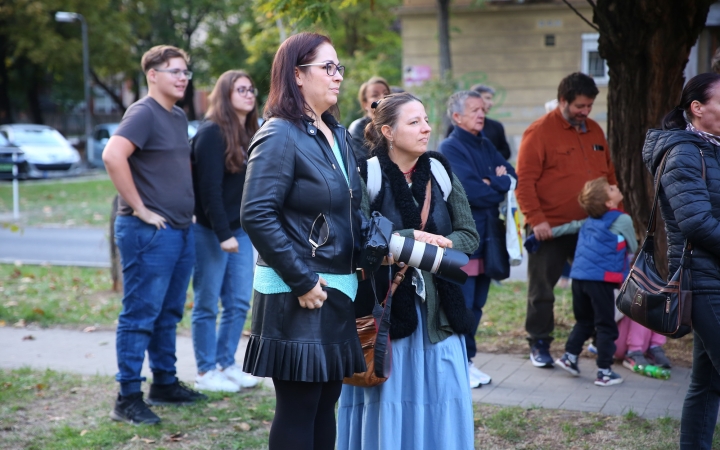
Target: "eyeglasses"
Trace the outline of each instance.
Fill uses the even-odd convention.
[[[178,79],[183,75],[189,80],[191,80],[193,76],[193,72],[189,70],[173,69],[153,69],[158,72],[163,72],[171,74],[173,77]]]
[[[257,88],[252,87],[239,86],[236,90],[239,95],[244,96],[251,94],[257,98],[258,92]]]
[[[336,64],[331,62],[324,62],[322,63],[315,63],[299,65],[298,67],[313,66],[325,66],[326,71],[329,76],[334,76],[338,71],[342,77],[344,76],[345,70],[345,66]]]

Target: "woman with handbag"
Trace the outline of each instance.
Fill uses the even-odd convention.
[[[273,377],[277,402],[269,439],[269,449],[331,450],[335,444],[335,405],[340,394],[343,378],[366,369],[356,329],[353,302],[357,288],[355,251],[360,242],[362,188],[347,133],[334,116],[340,86],[345,68],[340,64],[335,50],[327,37],[312,33],[301,33],[289,37],[279,48],[272,64],[270,92],[264,113],[266,121],[251,141],[241,209],[242,224],[259,254],[255,272],[251,335],[245,357],[244,370],[258,377]]]
[[[241,388],[255,387],[259,380],[243,372],[235,362],[235,355],[249,308],[253,270],[253,250],[249,238],[240,223],[240,204],[245,178],[245,168],[249,141],[258,129],[256,97],[257,92],[249,75],[242,70],[230,70],[221,75],[209,97],[210,104],[206,117],[192,141],[192,159],[196,222],[193,226],[195,235],[196,259],[193,278],[194,300],[192,315],[192,338],[198,370],[195,386],[198,390],[237,392]],[[217,332],[218,297],[223,305],[220,323]]]
[[[692,245],[692,258],[689,269],[692,281],[692,325],[694,329],[692,379],[684,404],[681,422],[680,449],[711,449],[720,400],[720,162],[718,155],[720,144],[720,74],[706,73],[692,78],[684,87],[679,105],[664,117],[662,130],[649,130],[643,150],[643,160],[659,183],[659,202],[667,233],[669,274],[674,274],[679,268],[686,240]],[[659,170],[664,159],[664,170]]]
[[[448,137],[440,145],[438,150],[448,159],[453,170],[469,193],[469,200],[476,229],[480,237],[480,246],[471,256],[470,264],[465,268],[469,276],[462,288],[467,307],[474,313],[474,327],[465,337],[471,388],[476,388],[491,382],[491,377],[473,365],[472,361],[477,351],[475,337],[487,299],[492,279],[504,279],[509,276],[510,264],[505,239],[505,227],[499,216],[499,204],[504,201],[517,178],[514,168],[507,162],[490,141],[482,136],[485,118],[484,101],[480,93],[473,91],[460,91],[449,97],[447,113],[455,127]]]
[[[403,276],[393,278],[398,285],[392,298],[390,317],[390,333],[392,353],[392,370],[387,381],[375,387],[364,388],[344,385],[338,411],[338,450],[406,450],[451,448],[455,450],[473,449],[474,438],[472,405],[467,367],[467,357],[463,337],[472,327],[472,314],[465,306],[460,286],[438,278],[431,273],[408,267]],[[372,153],[378,160],[382,173],[380,189],[364,212],[378,211],[393,222],[399,235],[443,247],[450,247],[469,254],[477,248],[478,237],[463,187],[442,155],[426,150],[431,129],[422,103],[410,93],[389,95],[376,104],[375,115],[365,131],[366,140],[371,143]],[[453,183],[444,193],[436,179],[432,164],[440,164]],[[385,267],[374,274],[377,293],[385,294],[389,286]],[[356,308],[366,308],[358,316],[368,314],[377,299],[356,297]],[[367,181],[369,166],[367,161],[360,161],[361,176]],[[393,276],[402,269],[393,266]]]

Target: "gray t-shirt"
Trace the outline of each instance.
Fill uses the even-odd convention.
[[[175,105],[172,111],[168,111],[152,98],[147,96],[133,104],[128,109],[114,134],[126,138],[136,146],[136,150],[128,159],[133,179],[142,201],[148,209],[164,217],[173,228],[183,229],[191,226],[194,207],[194,198],[190,157],[191,151],[187,135],[188,125],[185,113]],[[118,205],[118,215],[133,215],[133,210],[120,195]]]

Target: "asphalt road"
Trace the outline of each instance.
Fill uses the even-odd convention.
[[[17,232],[13,232],[8,229],[0,229],[0,263],[13,263],[19,261],[25,264],[37,264],[68,265],[92,267],[110,267],[109,244],[106,229],[88,228],[54,228],[46,227],[38,228],[26,227]]]

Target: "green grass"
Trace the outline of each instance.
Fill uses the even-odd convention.
[[[99,178],[86,179],[80,178],[73,178],[49,182],[45,181],[25,181],[19,183],[20,212],[21,216],[20,226],[33,226],[45,224],[60,224],[66,226],[79,226],[108,227],[112,200],[117,192],[108,177],[104,175]],[[11,213],[13,208],[11,183],[3,182],[0,185],[0,215]]]
[[[232,395],[210,394],[210,401],[186,407],[153,407],[163,422],[158,426],[138,427],[110,420],[108,415],[112,407],[117,385],[111,377],[86,377],[50,371],[35,371],[27,369],[0,372],[0,448],[51,449],[89,449],[146,448],[151,444],[153,448],[194,449],[267,449],[268,429],[274,415],[274,394],[270,389],[262,387]]]
[[[122,306],[122,293],[112,291],[112,282],[109,268],[86,268],[67,266],[39,266],[0,264],[0,326],[36,324],[44,327],[53,326],[67,326],[78,327],[95,326],[107,328],[114,327]],[[179,325],[179,332],[188,332],[191,327],[191,311],[193,304],[192,284],[187,291],[186,311]],[[251,316],[249,310],[244,329],[249,329]]]

